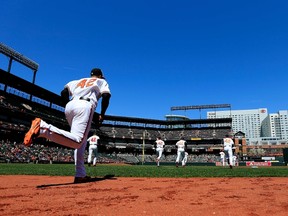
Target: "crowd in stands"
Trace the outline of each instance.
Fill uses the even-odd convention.
[[[60,118],[58,115],[59,111],[51,109],[45,109],[44,110],[43,105],[31,102],[30,101],[31,105],[26,104],[27,100],[21,99],[21,97],[17,97],[17,99],[15,96],[11,95],[7,99],[4,95],[0,95],[0,108],[7,109],[11,111],[9,112],[20,114],[28,115],[33,116],[37,116],[45,119],[49,119],[55,121],[59,124],[63,125],[67,125],[67,122],[63,114]],[[26,127],[23,125],[21,125],[21,127]]]
[[[74,154],[72,150],[66,148],[56,147],[49,147],[42,145],[36,144],[32,144],[32,146],[30,147],[26,147],[21,143],[12,142],[8,140],[4,141],[3,139],[0,144],[0,160],[4,161],[8,163],[10,162],[31,163],[29,162],[38,163],[38,162],[45,163],[52,163],[53,161],[66,162],[73,162],[74,160],[73,156]]]
[[[177,140],[183,137],[188,140],[192,138],[203,138],[201,139],[213,138],[217,139],[225,137],[225,135],[229,133],[229,129],[212,129],[190,128],[185,130],[181,129],[177,130],[178,129],[170,130],[161,130],[163,131],[152,129],[127,128],[119,127],[107,127],[103,126],[102,128],[101,126],[101,131],[110,137],[117,138],[143,139],[143,137],[148,140],[154,140],[158,137],[160,136],[164,140]]]
[[[247,156],[255,157],[264,156],[283,156],[283,150],[280,148],[254,148],[250,149],[247,149]]]

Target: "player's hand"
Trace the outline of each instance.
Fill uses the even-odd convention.
[[[102,123],[104,119],[105,118],[101,115],[99,115],[99,124],[103,124]]]

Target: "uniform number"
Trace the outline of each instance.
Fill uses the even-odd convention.
[[[77,85],[77,87],[83,88],[86,87],[92,86],[97,79],[96,78],[93,78],[89,79],[84,79],[80,81]]]

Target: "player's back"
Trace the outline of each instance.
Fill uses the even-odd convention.
[[[157,148],[161,148],[164,147],[165,144],[163,140],[157,140],[156,143]]]
[[[105,92],[110,93],[110,90],[106,80],[97,78],[83,78],[79,80],[75,80],[70,82],[66,85],[69,89],[70,94],[73,99],[81,98],[82,97],[87,99],[88,98],[93,102],[97,103],[97,102],[101,95],[101,93]]]
[[[232,147],[232,146],[234,143],[232,139],[230,138],[224,138],[224,147]]]
[[[183,140],[179,140],[176,144],[176,146],[180,149],[184,149],[185,145],[185,142],[187,141]]]

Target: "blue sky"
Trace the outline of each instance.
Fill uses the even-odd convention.
[[[36,80],[36,84],[58,94],[68,81],[88,76],[92,67],[101,67],[110,86],[112,94],[110,106],[106,113],[110,115],[162,119],[168,114],[185,115],[192,118],[206,117],[206,110],[200,115],[198,110],[178,111],[169,111],[174,106],[206,105],[213,104],[231,104],[232,110],[266,108],[272,113],[288,109],[287,87],[288,69],[288,1],[284,0],[175,0],[158,1],[154,0],[104,0],[73,0],[2,0],[0,18],[0,41],[39,64]],[[14,61],[11,72],[27,80],[32,82],[32,71]],[[0,68],[7,70],[9,58],[0,54]]]

